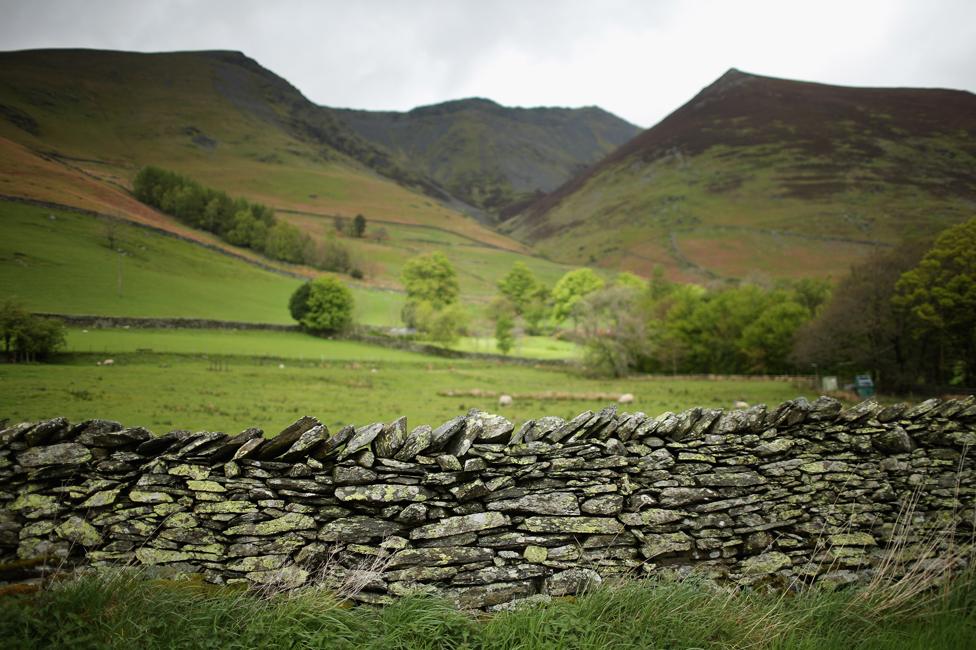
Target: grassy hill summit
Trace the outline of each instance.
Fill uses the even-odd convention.
[[[697,280],[762,274],[775,277],[838,276],[854,261],[876,248],[888,246],[907,236],[930,234],[972,216],[976,190],[976,95],[959,90],[843,87],[765,77],[732,69],[658,124],[640,134],[594,166],[535,203],[504,224],[501,229],[556,259],[574,259],[647,273],[656,265],[664,266],[674,278]]]
[[[340,110],[338,116],[364,139],[381,145],[394,153],[403,164],[417,167],[454,195],[488,212],[507,212],[542,193],[551,191],[637,134],[639,128],[598,107],[568,108],[543,107],[533,108],[505,107],[485,98],[469,98],[416,108],[407,112]]]

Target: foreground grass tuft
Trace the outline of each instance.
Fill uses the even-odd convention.
[[[854,591],[832,592],[812,590],[794,595],[753,593],[731,594],[699,582],[631,582],[617,588],[605,588],[584,596],[492,615],[476,616],[460,612],[443,600],[422,596],[406,597],[384,607],[348,607],[320,589],[260,598],[252,593],[191,582],[159,582],[126,573],[110,577],[84,577],[57,584],[37,594],[0,597],[0,635],[6,648],[253,648],[258,647],[410,649],[461,648],[638,648],[903,649],[968,648],[976,643],[976,582],[971,575],[957,579],[950,589],[931,592],[913,612],[879,616]]]

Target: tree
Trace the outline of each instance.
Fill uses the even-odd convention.
[[[896,283],[892,304],[897,314],[907,321],[912,337],[917,340],[929,338],[937,348],[933,380],[941,382],[976,380],[976,218],[942,231],[917,266],[903,273]]]
[[[515,308],[516,313],[521,314],[532,297],[539,287],[539,283],[532,272],[524,262],[519,261],[514,264],[508,274],[499,281],[497,285],[502,295],[506,297]]]
[[[920,368],[929,364],[923,342],[911,340],[905,320],[897,314],[892,303],[896,283],[903,274],[917,265],[928,246],[923,242],[907,242],[894,249],[878,251],[852,267],[850,273],[838,283],[829,301],[819,311],[817,316],[798,330],[792,356],[793,361],[805,368],[815,363],[821,369],[840,371],[870,371],[876,385],[887,390],[907,389],[916,381]]]
[[[487,310],[488,318],[495,323],[495,330],[496,346],[503,354],[507,354],[514,347],[515,339],[514,333],[515,321],[515,309],[510,300],[503,296],[497,296],[490,303]]]
[[[357,214],[353,221],[353,233],[355,237],[360,238],[364,236],[366,229],[367,222],[365,217],[361,214]]]
[[[302,326],[309,331],[316,333],[332,333],[344,330],[351,324],[354,305],[353,293],[341,282],[332,276],[320,276],[309,283],[308,295],[305,304],[305,311],[300,321]]]
[[[289,312],[292,318],[297,322],[301,322],[305,316],[308,310],[308,302],[311,290],[311,282],[308,281],[299,286],[292,294],[289,301]]]
[[[279,220],[268,232],[265,242],[265,253],[271,258],[292,263],[303,263],[306,258],[306,248],[310,243],[309,238],[296,227]]]
[[[501,314],[495,322],[495,336],[497,349],[503,354],[508,354],[514,346],[515,339],[513,334],[514,326],[514,320],[510,314]]]
[[[574,310],[580,323],[585,348],[584,364],[591,373],[601,375],[622,376],[645,365],[650,352],[646,320],[639,307],[641,291],[629,286],[612,286],[588,293],[576,303]]]
[[[422,327],[432,341],[448,345],[452,344],[457,341],[459,337],[465,333],[468,323],[468,316],[459,304],[455,303],[441,308],[430,311]]]
[[[553,306],[553,318],[559,323],[572,315],[573,309],[577,302],[585,296],[604,287],[604,281],[590,268],[581,268],[566,273],[556,284],[552,292]]]
[[[0,338],[3,342],[4,352],[9,361],[38,361],[43,360],[65,345],[65,330],[62,322],[55,319],[33,316],[18,303],[12,300],[6,300],[0,308]]]
[[[751,372],[776,373],[786,373],[793,367],[788,358],[792,350],[796,333],[800,326],[810,319],[810,311],[804,306],[791,300],[784,300],[762,310],[758,317],[744,328],[741,335],[742,349],[749,363],[747,370]]]
[[[514,315],[521,316],[525,322],[527,330],[530,334],[541,334],[541,323],[546,318],[548,307],[549,291],[523,262],[516,262],[506,276],[497,284],[501,293],[507,300],[514,310]]]
[[[459,287],[456,272],[447,258],[440,251],[412,258],[406,262],[401,272],[401,280],[406,290],[408,302],[413,301],[427,301],[436,309],[440,309],[457,301],[459,294]]]

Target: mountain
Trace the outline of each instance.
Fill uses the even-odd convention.
[[[489,212],[503,212],[544,192],[551,191],[637,134],[639,128],[597,107],[577,108],[519,108],[505,107],[487,99],[471,98],[416,108],[408,112],[379,112],[356,110],[337,110],[338,116],[361,137],[394,153],[404,166],[416,166],[449,192],[472,205]]]
[[[759,274],[773,277],[842,275],[853,261],[872,250],[912,236],[929,234],[976,215],[976,96],[962,90],[842,87],[765,77],[732,69],[680,108],[550,194],[543,197],[502,225],[502,231],[533,245],[554,259],[648,272],[660,264],[672,277],[699,281],[710,278],[739,278]]]
[[[346,251],[362,279],[345,278],[356,290],[357,307],[367,322],[400,322],[400,271],[411,257],[435,251],[443,252],[454,265],[465,301],[486,301],[497,292],[497,282],[517,262],[523,262],[550,285],[571,267],[536,257],[528,247],[480,223],[457,208],[458,204],[423,173],[352,131],[329,109],[314,105],[286,81],[238,52],[186,52],[147,54],[82,50],[40,50],[0,53],[0,233],[12,236],[25,202],[42,204],[54,214],[63,206],[126,219],[206,246],[205,254],[230,253],[234,257],[291,274],[312,275],[315,270],[273,262],[249,249],[237,247],[138,202],[131,193],[132,178],[148,163],[186,174],[203,184],[274,207],[278,218],[303,229],[322,249]],[[27,251],[8,248],[9,255],[0,254],[0,298],[21,291],[16,284],[2,282],[4,277],[22,278]],[[361,213],[368,223],[363,237],[355,237],[342,226]],[[88,213],[86,230],[95,232],[109,227],[104,220]],[[51,271],[53,280],[77,270],[61,265]],[[38,229],[40,246],[54,243]],[[200,264],[194,271],[204,276],[211,265]]]
[[[355,134],[331,111],[311,103],[293,86],[240,52],[216,51],[147,54],[91,50],[38,50],[0,53],[0,159],[35,155],[32,165],[36,173],[25,175],[0,162],[0,183],[3,193],[88,207],[92,194],[75,191],[81,184],[75,176],[125,189],[141,165],[152,164],[185,173],[208,185],[285,209],[321,215],[355,216],[359,212],[371,219],[438,227],[500,247],[523,251],[524,247],[481,226],[457,210],[450,197],[422,174],[399,162],[389,152]],[[73,189],[65,187],[66,176],[72,176]],[[118,212],[129,215],[127,207],[119,205]]]

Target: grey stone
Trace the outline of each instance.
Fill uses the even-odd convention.
[[[393,458],[396,454],[403,446],[407,437],[407,431],[406,427],[407,423],[406,417],[401,417],[392,423],[386,426],[383,430],[377,437],[374,443],[374,447],[376,455],[381,458]]]
[[[535,590],[532,584],[528,582],[513,582],[511,583],[497,583],[480,586],[471,587],[459,590],[456,597],[456,603],[460,609],[482,609],[511,601],[515,599],[528,597],[534,594]]]
[[[26,428],[21,434],[29,447],[36,447],[60,441],[66,433],[70,434],[75,432],[69,430],[69,422],[64,416],[42,421]]]
[[[413,430],[407,437],[403,445],[393,458],[399,461],[411,461],[421,452],[429,448],[432,443],[432,428],[428,425],[420,425]]]
[[[283,430],[276,436],[266,442],[257,455],[260,460],[270,460],[279,457],[292,447],[295,442],[299,440],[304,433],[316,427],[321,426],[321,424],[316,418],[309,416],[304,416]]]
[[[574,533],[581,534],[608,534],[621,533],[625,531],[623,524],[618,519],[595,517],[557,517],[536,516],[525,519],[519,528],[534,532]]]
[[[309,429],[301,434],[295,442],[281,456],[281,460],[285,462],[292,462],[299,459],[308,457],[312,455],[317,447],[323,444],[327,439],[331,437],[328,428],[323,424],[319,424]]]
[[[353,502],[392,503],[406,501],[412,501],[421,502],[429,499],[429,492],[422,487],[411,485],[383,484],[373,484],[364,486],[343,486],[335,489],[335,497],[342,501]]]
[[[597,587],[603,582],[599,574],[591,569],[575,568],[556,573],[545,580],[545,592],[552,596],[575,595],[589,591]]]
[[[378,479],[378,475],[375,471],[357,466],[352,466],[336,465],[333,469],[332,474],[335,485],[363,485],[373,483]]]
[[[315,448],[311,454],[311,458],[316,460],[323,461],[333,455],[338,453],[344,444],[345,445],[356,432],[356,429],[351,424],[343,427],[326,440],[323,444]]]
[[[900,453],[910,453],[915,447],[914,441],[902,427],[894,425],[877,434],[872,438],[872,442],[875,447],[884,452],[897,454]]]
[[[717,492],[707,488],[668,487],[662,490],[659,501],[662,506],[678,506],[705,501],[719,496]]]
[[[85,446],[75,443],[61,443],[48,446],[30,448],[20,453],[17,458],[20,465],[27,468],[54,465],[77,465],[85,463],[92,459],[92,453]]]
[[[319,530],[318,537],[321,541],[365,543],[378,538],[382,539],[397,534],[402,530],[403,526],[399,524],[367,516],[356,516],[345,518],[337,519],[326,524]]]
[[[437,522],[419,527],[410,532],[410,539],[426,539],[450,536],[507,526],[511,523],[508,517],[500,513],[494,512],[485,512],[461,516],[445,518]]]
[[[226,535],[247,535],[256,536],[275,535],[296,530],[311,529],[316,527],[315,521],[311,516],[295,513],[290,513],[267,521],[241,524],[227,529]]]
[[[427,567],[477,563],[491,561],[493,554],[489,548],[469,547],[429,547],[423,548],[405,549],[396,553],[390,561],[390,567],[396,567],[422,565]]]
[[[519,498],[511,499],[494,500],[486,506],[491,510],[508,511],[519,511],[550,515],[565,516],[580,515],[580,510],[577,498],[574,494],[566,492],[545,492],[536,494],[529,494]]]
[[[583,513],[598,515],[616,515],[622,511],[624,503],[624,497],[616,494],[609,494],[592,498],[585,501],[581,504],[580,509]]]
[[[441,425],[432,431],[430,437],[430,448],[433,450],[440,450],[453,436],[464,428],[466,420],[465,416],[458,416]]]
[[[369,447],[373,441],[383,430],[385,425],[382,423],[376,423],[356,429],[355,433],[348,441],[344,450],[337,457],[341,460]]]

